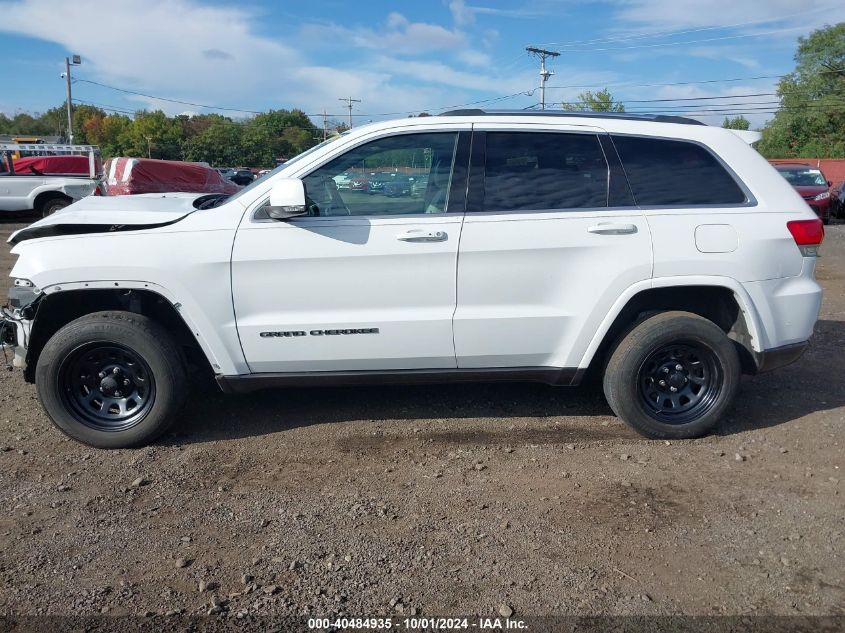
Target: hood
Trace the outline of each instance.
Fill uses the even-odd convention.
[[[183,193],[148,194],[106,197],[88,196],[51,215],[36,222],[31,225],[12,234],[7,242],[14,244],[30,239],[53,236],[149,229],[168,225],[177,222],[195,211],[194,200],[209,194]]]
[[[803,185],[799,186],[794,186],[794,188],[800,195],[805,196],[814,196],[824,192],[828,191],[828,187],[825,185]]]

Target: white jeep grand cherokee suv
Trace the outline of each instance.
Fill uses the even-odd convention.
[[[677,117],[462,110],[438,116],[378,123],[358,128],[295,157],[235,195],[170,195],[88,198],[11,236],[17,263],[2,335],[54,423],[69,436],[97,447],[128,447],[150,442],[176,420],[186,391],[186,357],[207,364],[226,393],[281,386],[474,380],[530,380],[576,386],[590,369],[600,373],[612,411],[641,433],[652,438],[690,438],[709,432],[732,404],[742,374],[762,372],[796,360],[807,344],[820,309],[821,291],[813,276],[823,225],[796,192],[748,143],[755,134],[733,132]],[[428,182],[421,196],[337,188],[338,175],[366,177],[374,172]]]

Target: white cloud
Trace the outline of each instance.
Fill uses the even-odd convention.
[[[762,64],[743,49],[738,47],[716,46],[698,46],[689,48],[684,52],[691,56],[716,60],[729,61],[733,62],[749,70],[760,70]]]
[[[311,25],[303,31],[275,32],[272,37],[258,33],[259,16],[242,9],[194,0],[148,0],[144,3],[115,2],[106,7],[98,0],[80,0],[59,3],[54,0],[0,0],[0,32],[9,32],[57,43],[70,53],[82,55],[83,65],[76,70],[75,76],[140,92],[196,103],[261,110],[269,108],[300,107],[313,114],[324,110],[342,115],[344,111],[337,98],[348,94],[363,100],[355,111],[371,113],[434,110],[442,104],[462,103],[528,88],[532,84],[496,76],[493,70],[466,72],[458,69],[466,65],[481,70],[486,54],[471,47],[467,33],[435,24],[413,22],[396,12],[384,17],[381,28],[353,28]],[[138,101],[174,115],[185,110],[186,105],[139,97]],[[324,28],[333,39],[322,39],[320,50],[308,48],[308,28]],[[97,89],[81,82],[75,86],[75,98],[99,101],[89,95]],[[331,56],[325,54],[326,41],[342,47],[347,54]],[[397,57],[412,54],[419,65],[410,65]],[[429,62],[421,58],[427,53],[449,61]],[[328,58],[339,60],[328,65],[317,60]]]
[[[473,24],[477,15],[487,15],[512,18],[534,18],[546,15],[560,15],[561,7],[555,3],[547,7],[536,4],[513,8],[504,8],[479,5],[469,5],[463,0],[450,0],[448,4],[455,23],[460,26]]]
[[[306,24],[302,29],[302,39],[322,48],[345,48],[352,47],[365,49],[389,51],[394,54],[417,55],[438,51],[468,50],[467,35],[457,30],[450,30],[435,24],[410,22],[406,17],[399,13],[394,12],[387,15],[386,28],[380,29],[342,26],[334,23],[324,24]]]

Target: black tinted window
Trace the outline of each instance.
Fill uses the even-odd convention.
[[[745,202],[746,196],[732,177],[713,155],[703,147],[690,142],[627,136],[611,136],[621,159],[636,202],[640,206],[672,205],[676,206],[732,204]]]
[[[602,207],[607,207],[608,167],[597,137],[592,135],[553,133],[487,132],[484,202],[484,211],[539,210]]]
[[[378,139],[352,149],[317,169],[303,179],[308,196],[318,207],[320,216],[421,214],[442,213],[447,211],[448,192],[451,186],[458,132],[437,132],[399,135]]]

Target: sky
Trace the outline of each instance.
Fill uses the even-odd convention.
[[[798,37],[842,19],[841,0],[592,0],[451,0],[343,2],[339,0],[226,2],[211,0],[0,0],[0,113],[40,112],[65,102],[64,57],[79,54],[83,64],[73,68],[73,99],[117,111],[160,108],[169,114],[218,112],[239,119],[267,109],[300,108],[321,125],[324,110],[332,122],[346,121],[348,111],[342,97],[360,99],[353,109],[355,124],[427,111],[434,113],[459,106],[520,109],[538,106],[539,60],[524,50],[529,45],[561,52],[547,64],[554,74],[547,83],[546,107],[574,99],[580,91],[605,87],[631,111],[657,110],[692,116],[717,125],[727,113],[744,112],[756,128],[768,119],[778,75],[791,71]]]

